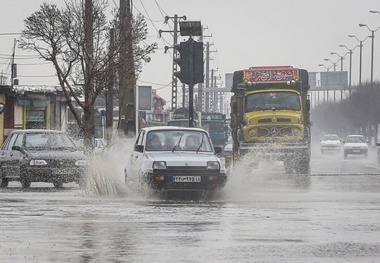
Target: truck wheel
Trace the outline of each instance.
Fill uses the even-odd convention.
[[[303,159],[299,160],[296,164],[296,165],[295,169],[297,173],[302,174],[309,174],[310,172],[310,160],[306,159]]]
[[[288,174],[292,174],[293,170],[292,165],[290,162],[291,161],[284,161],[284,165],[285,173]]]

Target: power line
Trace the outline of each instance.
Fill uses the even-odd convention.
[[[0,33],[0,36],[6,36],[17,35],[21,35],[21,33]]]

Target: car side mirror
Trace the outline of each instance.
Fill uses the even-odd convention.
[[[380,146],[380,143],[376,143],[376,146]]]
[[[221,146],[214,146],[214,150],[215,154],[218,154],[222,152],[222,150],[223,150]]]
[[[12,146],[12,150],[17,151],[19,151],[23,153],[24,152],[22,148],[19,146]]]
[[[144,146],[142,145],[135,145],[135,151],[142,153],[143,153],[144,149]]]

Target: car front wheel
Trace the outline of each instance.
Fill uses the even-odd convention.
[[[0,186],[2,188],[4,188],[8,187],[8,183],[9,183],[8,179],[2,178],[4,179],[0,179],[0,183],[1,181]]]
[[[21,179],[21,182],[22,188],[29,188],[31,184],[31,181],[25,178]]]
[[[55,188],[62,188],[63,187],[63,183],[60,181],[54,181],[53,184]]]

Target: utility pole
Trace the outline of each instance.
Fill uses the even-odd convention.
[[[177,77],[174,76],[174,72],[178,71],[177,70],[177,65],[174,61],[175,58],[177,58],[178,54],[176,50],[174,48],[173,54],[172,75],[172,90],[171,109],[174,111],[177,107],[177,90],[178,92],[177,85],[177,81],[178,83]],[[161,37],[161,34],[165,32],[174,34],[173,35],[173,46],[177,44],[178,42],[178,25],[179,19],[187,20],[186,16],[178,17],[178,15],[176,14],[172,17],[166,16],[164,22],[166,24],[167,24],[169,19],[173,19],[174,26],[173,30],[159,30],[159,37]]]
[[[91,75],[93,74],[94,68],[94,46],[93,41],[94,37],[93,26],[93,5],[92,0],[85,0],[85,16],[84,27],[85,41],[84,45],[85,51],[85,62],[86,68],[84,74],[84,78],[86,81],[84,90],[85,104],[90,101],[92,100],[94,95],[93,93],[95,82],[94,84],[94,79]],[[90,108],[89,106],[85,105],[84,110],[84,124],[83,128],[85,136],[84,137],[84,145],[88,146],[92,146],[94,134],[94,111],[93,107]]]
[[[13,87],[15,83],[14,84],[15,80],[16,76],[17,78],[17,65],[15,63],[15,53],[16,39],[14,39],[14,43],[12,57],[11,74],[11,87],[13,91]],[[15,82],[17,82],[16,85],[18,85],[18,81]]]
[[[106,139],[110,142],[112,138],[113,116],[113,102],[114,86],[115,78],[114,74],[115,66],[114,57],[115,43],[115,32],[114,28],[110,28],[110,36],[109,57],[108,72],[106,100]]]
[[[118,130],[123,131],[127,136],[130,132],[134,133],[135,129],[135,125],[138,125],[138,120],[135,120],[134,96],[135,78],[132,33],[132,17],[131,0],[120,0],[120,47],[119,76],[119,117]]]
[[[206,72],[205,81],[205,87],[207,88],[211,87],[209,85],[209,63],[210,57],[209,46],[210,46],[209,42],[206,42],[206,50],[205,67],[205,74]],[[209,96],[209,92],[206,92],[205,97],[205,112],[208,113],[210,109],[209,110],[210,105]]]
[[[202,112],[203,108],[203,83],[198,83],[198,88],[196,104],[196,111],[201,112]],[[199,41],[203,43],[203,36],[200,36],[199,39]]]

